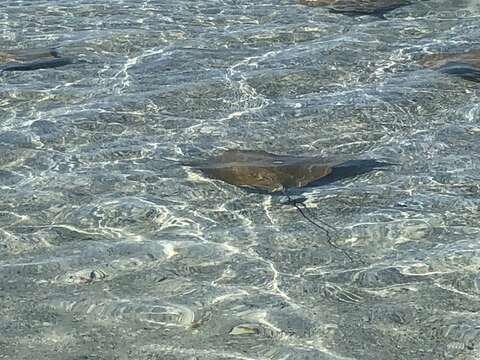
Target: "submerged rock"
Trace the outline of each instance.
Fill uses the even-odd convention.
[[[356,16],[369,15],[376,16],[383,19],[385,14],[386,13],[400,7],[409,5],[412,3],[408,0],[298,0],[299,4],[314,7],[327,7],[331,13],[340,13],[349,16]]]
[[[439,71],[446,74],[459,77],[469,81],[480,82],[480,50],[470,50],[472,51],[461,53],[441,53],[425,55],[417,62],[421,67]]]
[[[62,57],[59,53],[57,49],[26,49],[22,50],[14,50],[0,51],[0,71],[27,71],[48,68],[54,68],[67,65],[73,63],[73,59],[69,57]]]

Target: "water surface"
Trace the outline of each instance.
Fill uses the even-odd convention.
[[[0,359],[203,359],[465,359],[480,358],[479,194],[480,144],[479,85],[415,66],[414,60],[424,54],[442,51],[462,52],[480,46],[480,4],[475,1],[420,1],[387,14],[387,22],[369,16],[353,18],[295,4],[294,0],[111,1],[9,0],[0,5],[0,44],[3,49],[55,47],[81,61],[62,68],[0,74]],[[205,158],[227,148],[254,149],[283,154],[379,158],[399,165],[303,192],[311,215],[337,228],[336,243],[364,260],[350,263],[341,253],[327,245],[325,235],[302,218],[294,208],[281,205],[278,197],[249,193],[224,183],[211,180],[172,161]]]

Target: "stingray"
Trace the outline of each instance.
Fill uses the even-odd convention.
[[[0,51],[0,71],[28,71],[40,69],[53,68],[68,65],[73,63],[73,59],[69,57],[62,57],[57,49],[27,49],[25,50],[14,50]]]
[[[328,8],[330,12],[343,14],[351,17],[368,15],[375,16],[381,19],[386,19],[385,14],[400,7],[406,6],[412,3],[408,0],[298,0],[299,3],[305,5],[315,7],[320,7],[324,6]]]
[[[200,171],[208,177],[215,179],[256,192],[275,194],[276,193],[285,193],[288,189],[322,185],[345,178],[356,176],[374,169],[384,167],[391,164],[372,159],[362,160],[334,161],[320,157],[297,156],[272,154],[264,151],[242,150],[228,150],[209,159],[185,164]]]
[[[306,207],[303,203],[304,197],[299,201],[291,198],[288,191],[295,188],[302,188],[322,185],[343,179],[352,177],[380,168],[391,165],[390,163],[380,162],[374,159],[339,161],[333,161],[320,157],[295,156],[274,154],[263,151],[241,150],[228,150],[209,159],[185,164],[200,171],[207,177],[223,181],[250,191],[271,194],[283,193],[288,199],[287,203],[295,206],[302,216],[315,226],[326,232],[328,243],[333,247],[340,250],[351,260],[351,256],[332,242],[328,230],[321,226],[310,217],[305,214]],[[301,208],[298,204],[303,204],[305,208]],[[324,226],[331,227],[320,221]]]
[[[418,64],[423,67],[439,71],[442,73],[462,78],[469,81],[480,82],[480,50],[470,50],[472,51],[461,53],[439,53],[426,55],[419,60]]]

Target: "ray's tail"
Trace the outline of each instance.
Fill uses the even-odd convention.
[[[306,213],[308,209],[304,203],[304,199],[299,199],[291,198],[286,189],[284,189],[283,194],[287,197],[288,201],[286,204],[294,206],[301,216],[311,224],[325,233],[327,242],[331,247],[341,252],[350,262],[354,262],[354,260],[350,254],[344,249],[335,244],[331,235],[331,231],[336,232],[336,229],[330,225],[318,219],[314,219]]]

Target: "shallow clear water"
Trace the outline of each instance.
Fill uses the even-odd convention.
[[[478,359],[480,355],[480,212],[480,124],[479,85],[418,68],[413,61],[425,52],[462,51],[480,47],[480,3],[476,1],[420,1],[387,14],[387,22],[369,16],[352,18],[294,4],[296,0],[266,1],[102,1],[3,1],[0,7],[0,44],[3,49],[61,46],[61,52],[83,61],[62,68],[0,74],[0,359],[174,359]],[[398,164],[388,169],[304,191],[310,215],[336,228],[335,243],[363,260],[352,262],[327,244],[325,235],[305,221],[293,207],[282,206],[278,197],[249,193],[222,182],[210,180],[173,162],[207,157],[225,148],[259,149],[277,153],[350,157],[354,159],[378,158]]]

